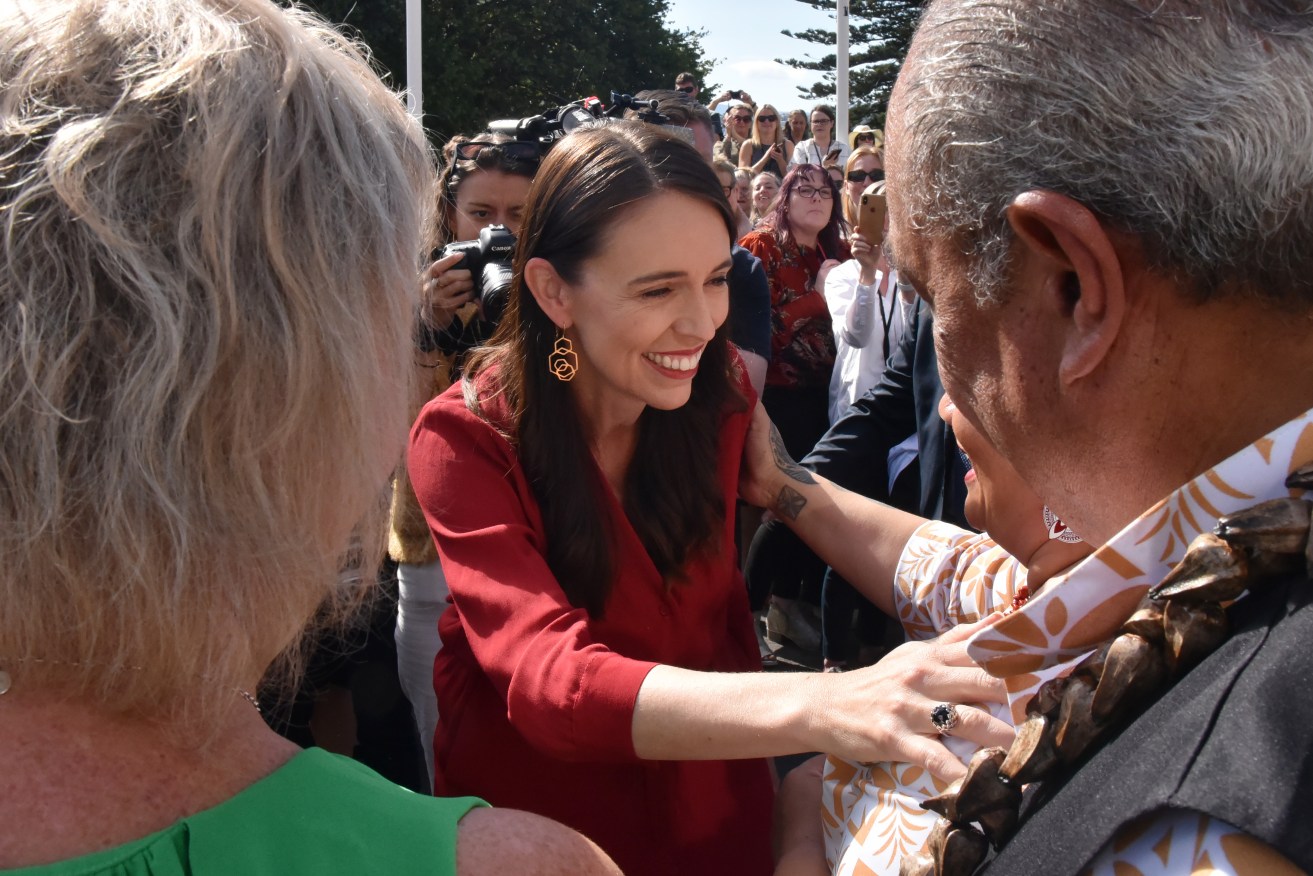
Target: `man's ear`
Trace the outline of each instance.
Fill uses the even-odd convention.
[[[1093,374],[1104,361],[1122,329],[1127,310],[1126,279],[1117,245],[1091,210],[1065,195],[1034,189],[1018,196],[1007,209],[1007,217],[1020,247],[1014,254],[1025,262],[1027,275],[1039,279],[1050,313],[1065,324],[1058,378],[1066,385]]]
[[[524,282],[527,289],[547,316],[562,330],[569,328],[573,323],[571,312],[573,297],[571,288],[559,274],[551,263],[541,258],[532,258],[526,262],[524,270]]]

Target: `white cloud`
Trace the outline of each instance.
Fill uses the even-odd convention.
[[[811,71],[801,70],[783,65],[773,60],[754,60],[750,59],[720,65],[715,69],[718,74],[726,75],[759,81],[764,80],[795,82],[800,82],[816,75]]]

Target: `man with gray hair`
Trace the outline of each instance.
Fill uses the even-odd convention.
[[[1309,478],[1288,488],[1286,476],[1313,461],[1313,8],[1295,0],[940,0],[924,16],[890,105],[887,158],[891,254],[900,272],[933,305],[939,365],[947,393],[1061,518],[1101,550],[974,641],[972,657],[1009,684],[1017,718],[1026,716],[1026,693],[1117,633],[1151,587],[1219,517],[1267,500],[1301,495]],[[997,873],[1098,871],[1189,872],[1206,863],[1227,873],[1291,863],[1312,870],[1313,713],[1308,696],[1313,670],[1313,584],[1302,566],[1243,597],[1230,608],[1231,636],[1124,730],[1114,730],[1030,793],[1021,830],[994,861]]]
[[[934,336],[943,385],[960,412],[1004,454],[1055,515],[1098,550],[1044,587],[970,642],[970,657],[1006,684],[1019,737],[1008,752],[978,756],[962,787],[930,804],[949,818],[929,838],[935,857],[906,859],[903,872],[972,872],[988,846],[970,822],[983,826],[996,850],[991,873],[1313,872],[1313,607],[1313,554],[1308,533],[1313,467],[1313,3],[1301,0],[935,0],[926,10],[893,94],[886,126],[890,260],[934,309]],[[854,581],[874,541],[862,527],[862,501],[818,477],[791,477],[786,460],[767,492],[780,516],[835,568]],[[926,725],[946,734],[975,710],[945,702],[931,708]],[[1018,824],[1000,803],[1021,807]]]

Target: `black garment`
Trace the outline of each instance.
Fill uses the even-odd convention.
[[[730,339],[738,347],[761,356],[769,363],[771,356],[771,323],[769,283],[759,258],[735,243],[731,248],[732,266],[729,277],[730,309],[729,313]]]
[[[825,570],[821,585],[821,656],[835,664],[846,664],[852,657],[852,615],[857,612],[856,632],[861,645],[879,645],[884,641],[890,620],[831,567]],[[887,502],[897,508],[915,508],[920,494],[919,473],[915,465],[910,464],[899,473]]]
[[[903,509],[967,528],[963,511],[965,466],[957,450],[955,438],[938,414],[938,401],[943,394],[933,345],[931,312],[918,301],[916,319],[908,326],[878,384],[858,399],[800,463],[846,489],[888,503],[888,452],[915,432],[918,436],[919,503]],[[759,529],[750,547],[744,570],[753,606],[762,604],[776,581],[795,579],[821,561],[782,523],[774,520]]]
[[[932,335],[933,319],[930,309],[917,300],[914,320],[908,325],[878,384],[857,400],[800,464],[851,491],[888,503],[888,452],[915,432],[918,437],[918,466],[921,486],[919,504],[904,509],[930,519],[942,520],[969,529],[963,510],[966,492],[963,480],[966,469],[951,431],[938,414],[938,403],[944,392],[939,376]]]
[[[1313,582],[1300,575],[1276,583],[1237,602],[1230,611],[1234,633],[1226,643],[1167,692],[1136,721],[1071,774],[1035,785],[1024,806],[1022,829],[988,866],[991,873],[1056,875],[1079,872],[1124,826],[1147,814],[1166,809],[1195,811],[1221,819],[1275,848],[1303,870],[1313,872],[1313,698]]]
[[[787,167],[783,155],[771,160],[762,167],[762,171],[770,171],[774,173],[782,180],[787,171]],[[762,158],[772,146],[774,144],[753,144],[751,155],[751,163],[754,167]]]
[[[349,690],[356,723],[356,746],[351,756],[393,782],[420,793],[430,793],[431,782],[412,708],[399,683],[395,637],[397,594],[395,564],[389,561],[380,574],[380,587],[355,626],[318,635],[309,654],[306,671],[297,690],[291,697],[274,692],[263,694],[260,699],[264,720],[274,731],[304,748],[317,744],[310,726],[317,698],[331,686]]]

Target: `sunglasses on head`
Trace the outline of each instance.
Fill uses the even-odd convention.
[[[885,177],[883,170],[878,169],[870,171],[857,170],[849,171],[846,177],[847,181],[857,183],[876,182],[883,181]]]
[[[778,121],[778,116],[774,115],[759,115],[757,119],[759,123],[773,123]]]
[[[491,152],[495,150],[500,152],[501,156],[508,160],[514,161],[537,162],[541,157],[541,151],[537,143],[525,141],[510,141],[502,143],[493,143],[475,140],[462,143],[457,146],[456,153],[457,158],[463,160],[478,160],[485,151]]]

